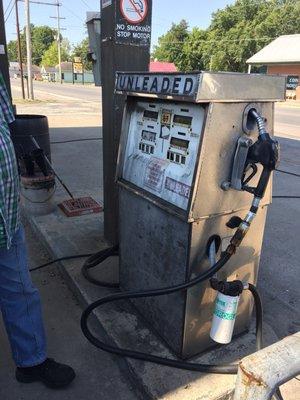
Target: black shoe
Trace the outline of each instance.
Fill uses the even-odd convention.
[[[52,358],[47,358],[43,363],[36,366],[32,367],[23,368],[17,367],[15,376],[18,381],[24,383],[31,383],[37,381],[42,381],[47,387],[52,388],[62,388],[68,385],[72,382],[75,377],[75,373],[73,369],[66,365],[55,362]]]

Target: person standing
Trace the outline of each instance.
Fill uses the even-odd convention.
[[[19,203],[20,197],[18,168],[13,145],[10,135],[9,124],[14,121],[14,115],[3,77],[0,70],[0,308],[11,347],[12,355],[16,365],[15,377],[19,382],[28,383],[40,381],[50,388],[60,388],[65,387],[71,383],[75,377],[75,372],[70,366],[58,363],[53,359],[47,357],[46,340],[39,292],[34,286],[31,279],[29,270],[24,231],[20,221],[20,210]]]

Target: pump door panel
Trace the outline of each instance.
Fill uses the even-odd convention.
[[[200,140],[204,118],[204,109],[201,105],[182,103],[137,101],[130,117],[129,128],[125,153],[122,177],[127,181],[186,211],[189,202]]]

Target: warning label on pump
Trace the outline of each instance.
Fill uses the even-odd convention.
[[[165,170],[168,164],[168,162],[167,161],[156,158],[153,157],[149,163],[146,169],[146,173],[144,179],[144,185],[149,188],[158,192],[161,192],[164,176]]]
[[[151,38],[151,18],[152,0],[118,0],[116,8],[116,18],[115,37],[116,43],[140,46],[150,46]]]

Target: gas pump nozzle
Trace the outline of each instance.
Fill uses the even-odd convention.
[[[247,191],[254,195],[251,207],[246,216],[241,222],[231,240],[230,244],[226,250],[230,254],[234,254],[247,232],[257,212],[260,202],[264,195],[272,172],[276,167],[279,161],[279,146],[278,142],[270,137],[265,128],[265,122],[261,115],[254,108],[249,110],[249,117],[255,120],[258,127],[259,135],[257,141],[253,144],[251,139],[239,138],[234,158],[231,177],[231,181],[222,183],[222,187],[225,191],[231,188],[236,190]],[[247,185],[256,174],[258,169],[256,164],[261,164],[263,168],[258,182],[255,188]],[[252,173],[245,179],[248,169],[252,168]]]
[[[264,118],[253,108],[249,110],[249,117],[254,119],[258,127],[259,135],[257,140],[254,144],[250,138],[240,137],[238,141],[234,157],[230,182],[223,182],[221,187],[225,190],[231,189],[246,191],[250,192],[257,198],[261,199],[264,195],[271,173],[277,167],[279,160],[279,143],[270,137],[265,128]],[[256,164],[261,164],[263,167],[257,187],[252,187],[247,185],[251,179],[257,174],[257,168]],[[250,168],[252,169],[252,173],[245,179],[246,175]]]
[[[262,165],[263,169],[258,183],[256,188],[250,188],[246,185],[244,185],[243,190],[249,191],[255,195],[255,197],[262,198],[264,195],[271,173],[277,166],[279,162],[280,147],[278,142],[270,137],[270,135],[266,132],[264,122],[261,116],[257,112],[256,110],[252,109],[249,112],[255,119],[257,123],[259,132],[259,136],[257,141],[250,147],[248,153],[246,163],[250,164],[254,164],[258,163]]]

